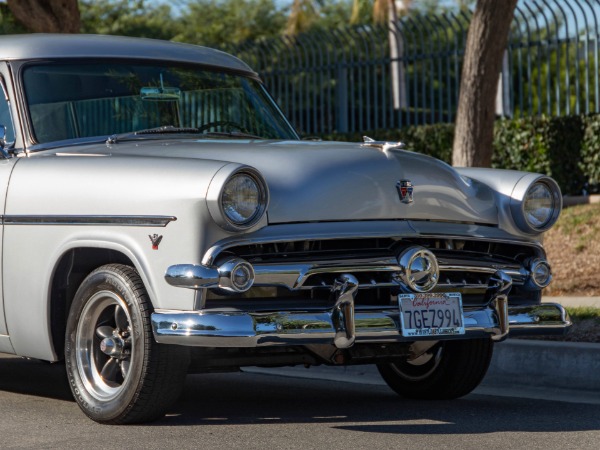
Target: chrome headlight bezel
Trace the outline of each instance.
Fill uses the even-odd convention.
[[[239,166],[233,170],[231,167],[225,166],[215,176],[211,182],[207,194],[207,205],[211,216],[216,223],[222,228],[228,231],[238,232],[250,229],[259,223],[263,218],[267,209],[269,200],[269,193],[267,185],[259,171],[254,168],[247,166]],[[224,204],[224,197],[228,184],[240,176],[244,176],[249,178],[257,187],[257,204],[255,212],[245,220],[235,220],[226,210]]]
[[[511,200],[511,211],[514,222],[521,231],[532,234],[536,234],[544,232],[551,228],[557,221],[562,209],[562,197],[560,189],[558,185],[552,178],[544,176],[530,176],[521,179],[515,187]],[[527,203],[535,200],[531,196],[534,191],[541,188],[549,194],[550,206],[550,210],[547,215],[547,219],[540,223],[536,223],[530,218],[531,214],[527,212]]]

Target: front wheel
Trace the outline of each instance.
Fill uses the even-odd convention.
[[[96,269],[82,282],[73,301],[67,323],[65,349],[66,366],[70,387],[77,402],[86,415],[97,422],[114,424],[137,423],[155,420],[163,416],[166,410],[179,396],[187,369],[187,354],[184,348],[159,345],[153,339],[150,321],[151,306],[147,293],[137,272],[132,267],[112,263]]]
[[[469,393],[479,385],[486,373],[490,363],[493,352],[493,342],[489,339],[472,339],[441,342],[419,357],[411,361],[407,360],[399,360],[392,363],[381,364],[377,366],[381,375],[388,385],[402,397],[414,399],[424,399],[437,400],[458,398]]]

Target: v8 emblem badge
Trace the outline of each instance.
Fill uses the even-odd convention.
[[[150,240],[152,244],[152,249],[154,250],[158,250],[160,242],[161,242],[163,237],[162,235],[154,234],[153,235],[149,235]]]

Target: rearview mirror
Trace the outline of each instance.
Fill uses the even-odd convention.
[[[160,87],[142,87],[140,91],[140,96],[142,100],[153,101],[178,101],[181,97],[181,90],[176,87],[165,87],[164,85],[162,73],[160,75]]]
[[[142,100],[155,101],[178,101],[181,97],[181,92],[179,88],[171,87],[142,87],[140,92],[140,96]]]

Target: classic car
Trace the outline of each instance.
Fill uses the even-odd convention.
[[[471,392],[485,376],[495,343],[516,335],[564,333],[570,321],[561,305],[541,303],[541,292],[553,276],[542,245],[542,234],[556,222],[563,204],[557,183],[543,174],[472,168],[453,168],[438,160],[402,148],[401,144],[365,138],[363,142],[324,142],[301,140],[251,68],[232,55],[203,47],[147,39],[101,36],[22,35],[0,37],[1,124],[0,203],[2,213],[0,325],[0,352],[51,362],[63,361],[74,398],[87,416],[104,424],[140,423],[161,418],[179,396],[186,373],[229,371],[251,366],[376,364],[384,379],[402,398],[453,399]]]

